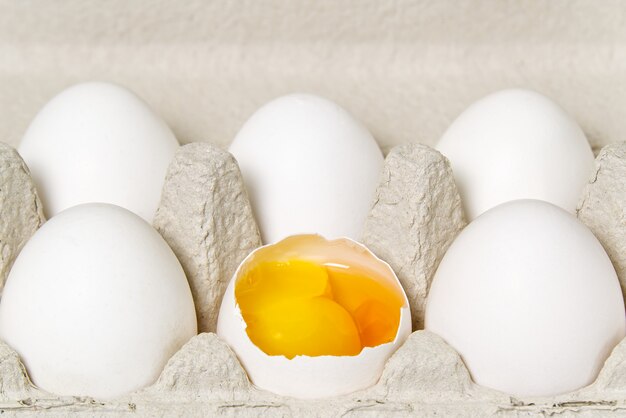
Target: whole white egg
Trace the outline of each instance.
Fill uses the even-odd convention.
[[[517,199],[536,199],[548,201],[573,213],[583,189],[593,169],[594,157],[584,133],[575,121],[551,100],[533,91],[518,89],[511,89],[494,93],[474,103],[461,114],[446,131],[435,147],[450,160],[468,219],[472,220],[488,209],[504,202]]]
[[[238,161],[264,242],[271,243],[291,235],[305,233],[318,233],[329,238],[344,236],[359,240],[361,232],[377,186],[383,165],[383,155],[375,140],[366,128],[345,110],[331,101],[315,96],[303,94],[293,94],[276,99],[261,107],[245,124],[237,135],[229,149]]]
[[[171,356],[196,333],[196,315],[189,286],[181,266],[170,248],[157,232],[143,219],[123,208],[108,204],[93,203],[76,206],[62,212],[44,224],[24,246],[9,274],[0,305],[0,337],[19,353],[33,382],[44,390],[60,395],[85,395],[101,398],[111,398],[153,383]]]
[[[389,265],[379,259],[364,246],[346,238],[328,241],[319,236],[293,236],[278,243],[261,247],[253,252],[242,262],[228,285],[221,304],[217,327],[217,333],[234,351],[254,384],[263,389],[282,395],[305,399],[330,397],[345,394],[369,387],[378,381],[387,360],[404,342],[411,332],[411,316],[408,301],[400,282]],[[391,286],[401,299],[399,321],[392,340],[387,343],[364,347],[357,355],[320,355],[316,356],[300,355],[290,358],[283,355],[268,355],[253,342],[246,330],[248,326],[242,314],[235,290],[238,280],[248,280],[242,272],[250,267],[268,260],[287,262],[293,258],[337,265],[355,266],[369,271],[372,276]],[[310,330],[312,334],[317,331],[323,334],[326,330]],[[288,340],[290,336],[280,335],[280,339]],[[280,293],[284,289],[276,288],[276,292]]]
[[[451,245],[437,270],[428,296],[425,317],[425,328],[438,334],[460,353],[476,383],[517,396],[550,396],[574,390],[593,382],[612,349],[626,334],[624,303],[615,271],[604,249],[588,228],[563,209],[546,202],[535,200],[517,200],[500,205],[484,213],[465,228]]]
[[[75,85],[61,92],[46,104],[32,121],[19,146],[18,151],[28,165],[43,203],[46,216],[50,217],[71,206],[91,202],[104,202],[119,205],[136,213],[151,223],[158,206],[167,168],[178,146],[178,141],[167,125],[136,95],[122,87],[113,84],[100,82],[90,82]]]

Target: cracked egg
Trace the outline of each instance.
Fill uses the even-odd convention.
[[[217,328],[217,333],[235,352],[254,384],[260,388],[279,394],[301,398],[319,398],[345,394],[373,385],[378,381],[386,361],[411,333],[410,309],[405,293],[392,269],[362,245],[346,238],[327,240],[318,235],[297,235],[255,250],[242,262],[228,286],[221,305]]]

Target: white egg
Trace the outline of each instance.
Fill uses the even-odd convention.
[[[76,85],[64,90],[44,106],[31,123],[19,146],[18,151],[28,165],[43,203],[46,215],[50,217],[67,208],[81,203],[102,202],[116,204],[132,211],[151,223],[158,206],[167,168],[178,146],[177,140],[167,125],[144,102],[131,92],[117,85],[98,82],[91,82]]]
[[[397,350],[411,333],[411,316],[408,301],[399,281],[388,264],[380,260],[364,246],[346,238],[328,241],[318,236],[293,236],[276,244],[261,247],[253,252],[242,262],[228,286],[221,305],[216,332],[234,351],[244,367],[253,383],[260,388],[282,395],[305,399],[329,397],[349,393],[375,384],[379,379],[387,359]],[[316,356],[298,355],[290,359],[283,355],[268,355],[252,342],[246,331],[247,325],[244,319],[235,295],[235,285],[243,270],[263,259],[286,261],[295,258],[325,263],[357,266],[367,269],[401,293],[404,303],[400,310],[398,329],[392,342],[365,348],[358,354],[353,356],[344,355],[340,356],[326,355]]]
[[[500,205],[484,213],[463,230],[450,247],[437,270],[428,296],[425,317],[425,328],[440,335],[461,354],[476,383],[517,396],[550,396],[574,390],[593,382],[614,346],[626,335],[624,303],[616,273],[604,249],[588,228],[563,209],[546,202],[535,200],[517,200]]]
[[[145,386],[155,381],[170,357],[196,333],[196,317],[191,292],[182,268],[169,246],[151,226],[135,214],[114,205],[91,203],[77,206],[62,212],[44,224],[24,246],[9,274],[0,305],[0,337],[19,353],[33,382],[44,390],[60,395],[87,395],[100,398],[111,398]]]
[[[264,241],[269,244],[291,235],[305,233],[318,233],[329,238],[344,236],[360,240],[361,231],[372,202],[383,164],[383,156],[375,140],[365,127],[337,104],[316,96],[301,94],[294,94],[275,99],[258,110],[244,125],[230,146],[230,151],[238,161]]]
[[[593,169],[594,157],[586,137],[576,122],[551,100],[533,91],[514,89],[494,93],[476,102],[463,112],[451,125],[437,144],[437,149],[450,160],[468,219],[472,220],[488,209],[504,202],[517,199],[536,199],[548,201],[573,213],[580,195]]]

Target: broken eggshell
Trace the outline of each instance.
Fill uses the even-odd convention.
[[[363,245],[347,238],[341,238],[329,241],[318,235],[300,235],[290,237],[278,243],[261,247],[249,254],[240,265],[232,278],[224,295],[217,324],[217,333],[233,350],[246,370],[250,379],[257,387],[282,395],[305,399],[321,398],[346,394],[371,386],[377,382],[387,360],[402,344],[411,333],[411,315],[408,301],[399,281],[390,266],[378,258]],[[330,263],[343,263],[347,265],[365,267],[398,288],[405,303],[401,308],[399,326],[393,341],[373,347],[366,347],[356,356],[309,356],[299,355],[291,359],[281,355],[268,355],[255,345],[250,339],[246,331],[247,326],[235,298],[235,284],[243,268],[254,262],[262,250],[264,258],[274,260],[298,258],[312,261]],[[288,241],[296,248],[286,252],[280,248]]]

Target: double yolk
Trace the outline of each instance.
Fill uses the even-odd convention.
[[[294,259],[287,261],[263,261],[248,269],[237,281],[235,287],[235,297],[247,327],[246,331],[251,341],[268,355],[282,355],[290,359],[298,355],[313,356],[331,355],[336,356],[353,356],[359,354],[364,347],[372,347],[394,341],[400,322],[400,312],[404,302],[400,292],[394,286],[360,269],[333,263],[321,264],[306,260]]]

